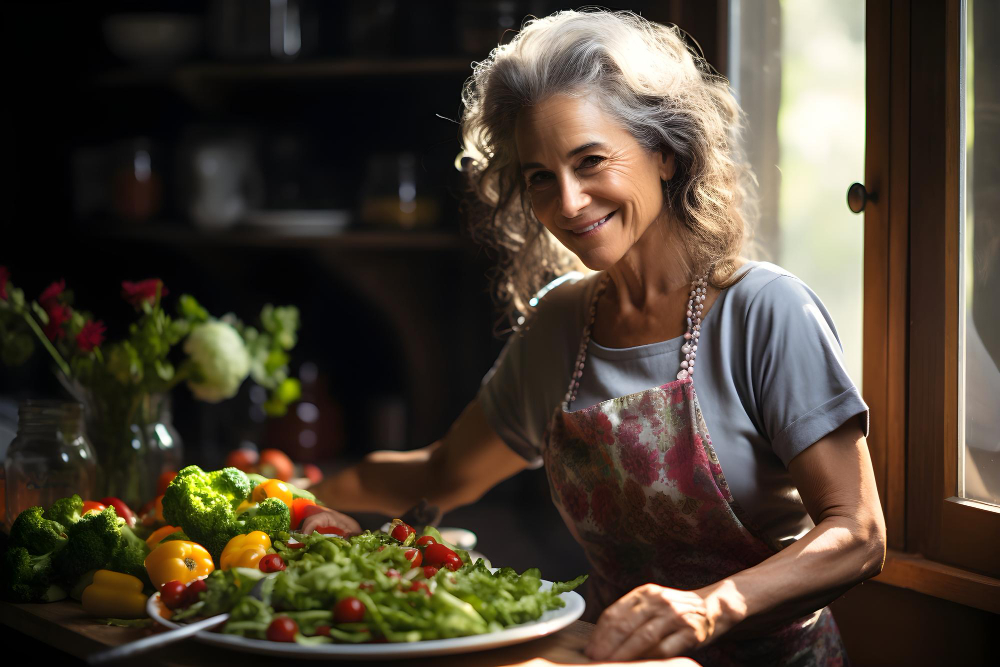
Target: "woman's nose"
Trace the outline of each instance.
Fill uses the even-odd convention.
[[[569,219],[577,217],[591,202],[591,197],[582,189],[580,181],[576,178],[571,177],[569,178],[561,179],[560,188],[560,212],[563,217]]]

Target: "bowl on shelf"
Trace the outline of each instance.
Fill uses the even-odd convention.
[[[127,13],[111,15],[104,20],[103,31],[107,46],[115,55],[124,60],[141,65],[164,65],[179,61],[195,53],[201,45],[203,26],[201,18],[191,15],[163,13]]]

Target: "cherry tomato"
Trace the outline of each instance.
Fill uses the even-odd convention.
[[[361,582],[363,583],[359,584],[359,589],[362,590],[369,591],[374,590],[374,584],[371,582]]]
[[[421,581],[413,581],[409,589],[410,592],[413,592],[422,590],[426,592],[429,597],[431,593],[429,588],[425,582]]]
[[[163,495],[171,482],[177,476],[177,471],[166,471],[159,476],[157,486],[157,495]]]
[[[342,599],[336,604],[334,612],[334,620],[338,623],[357,623],[363,621],[365,613],[365,606],[358,598],[349,596]]]
[[[281,571],[286,569],[286,565],[280,554],[269,554],[262,557],[259,562],[259,568],[262,572],[269,573]]]
[[[291,549],[300,549],[306,546],[306,542],[286,542],[286,546]]]
[[[160,590],[161,600],[168,609],[177,609],[184,606],[184,601],[187,588],[185,584],[176,580],[164,583]]]
[[[225,467],[234,467],[244,472],[250,472],[252,467],[257,463],[259,456],[257,451],[248,447],[243,447],[230,451],[225,460]]]
[[[412,527],[405,523],[400,523],[393,528],[391,532],[392,537],[402,542],[415,530]]]
[[[280,499],[291,509],[293,500],[291,490],[285,482],[279,479],[270,479],[254,487],[250,501],[258,503],[269,497],[274,497]]]
[[[437,543],[434,537],[428,535],[420,537],[416,541],[416,547],[425,547]]]
[[[346,536],[346,532],[344,529],[334,526],[327,525],[315,528],[313,532],[317,532],[326,535],[334,534],[342,537]]]
[[[424,551],[424,557],[428,565],[440,566],[446,563],[446,560],[451,556],[458,557],[453,550],[442,544],[436,543],[426,547]]]
[[[207,589],[207,583],[202,579],[196,579],[188,584],[186,588],[183,604],[185,608],[199,601],[200,599],[199,594]]]
[[[452,554],[447,557],[444,563],[444,566],[451,571],[455,571],[462,567],[463,563],[460,557],[456,554]]]
[[[292,500],[291,511],[291,526],[294,528],[299,528],[306,517],[305,511],[306,507],[315,506],[315,502],[306,498],[297,498]]]
[[[430,579],[434,577],[438,573],[438,568],[431,566],[424,566],[423,571],[425,578]]]
[[[280,480],[285,481],[290,480],[294,474],[294,465],[290,458],[282,451],[275,449],[265,449],[260,454],[258,465],[262,475],[271,476]]]
[[[386,576],[390,578],[396,578],[400,576],[400,574],[397,570],[393,568],[389,568],[386,572]]]
[[[314,634],[324,636],[330,636],[330,629],[331,629],[329,625],[317,625]]]
[[[411,561],[411,569],[420,566],[423,559],[423,557],[419,549],[412,548],[405,551],[404,555],[407,560]]]
[[[134,513],[123,501],[115,497],[107,497],[100,500],[100,502],[105,506],[113,506],[118,516],[126,521],[126,523],[129,527],[133,527],[136,522],[136,517]]]
[[[91,511],[96,511],[100,512],[106,509],[106,505],[96,501],[89,500],[84,502],[81,512],[81,516],[86,514]]]
[[[278,616],[272,620],[266,631],[266,638],[271,641],[280,642],[294,642],[299,629],[297,623],[287,616]]]

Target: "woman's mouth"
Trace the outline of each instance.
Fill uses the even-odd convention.
[[[602,226],[613,217],[616,211],[613,211],[603,218],[592,225],[579,230],[572,230],[575,235],[585,235],[592,232]]]

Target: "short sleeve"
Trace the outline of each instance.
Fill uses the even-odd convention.
[[[523,332],[515,332],[508,340],[494,364],[483,378],[477,398],[489,424],[497,434],[511,449],[524,458],[533,470],[543,464],[540,445],[542,437],[526,418],[526,405],[531,389],[525,377],[525,366],[524,361],[526,345]]]
[[[816,294],[795,277],[787,274],[776,277],[761,288],[754,297],[747,311],[746,325],[750,381],[753,387],[756,407],[762,427],[774,450],[786,467],[795,456],[852,418],[859,418],[864,434],[868,434],[868,408],[844,366],[842,347],[831,317]]]

